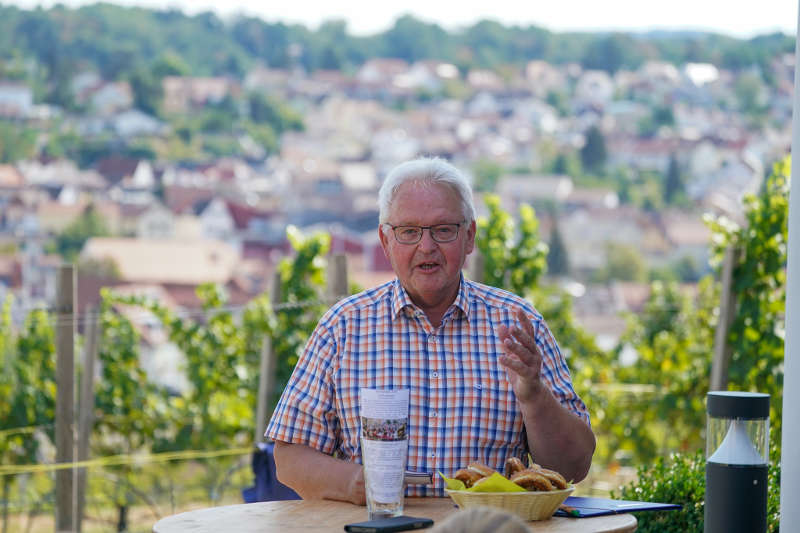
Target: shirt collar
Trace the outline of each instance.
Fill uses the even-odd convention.
[[[397,277],[393,282],[391,293],[391,300],[392,316],[397,317],[403,312],[407,313],[411,316],[418,312],[422,312],[411,300],[407,292]],[[468,316],[470,292],[469,285],[462,274],[460,278],[459,290],[455,299],[450,309],[454,307],[460,310],[464,316]],[[449,309],[446,315],[450,313]]]

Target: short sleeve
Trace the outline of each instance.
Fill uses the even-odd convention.
[[[265,436],[271,439],[290,443],[306,445],[324,453],[333,454],[339,431],[339,422],[334,409],[334,398],[331,371],[337,352],[335,339],[328,328],[321,321],[312,333],[281,397],[265,432]]]
[[[552,393],[562,405],[590,425],[590,418],[586,405],[574,390],[568,366],[556,341],[544,320],[540,319],[533,322],[536,334],[536,343],[542,352],[543,360],[542,377],[549,385]]]

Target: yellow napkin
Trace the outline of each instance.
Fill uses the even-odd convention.
[[[445,482],[447,490],[459,490],[471,492],[526,492],[526,489],[512,482],[497,472],[493,473],[487,480],[482,482],[477,486],[466,488],[463,482],[459,480],[445,477],[441,472],[438,472]]]

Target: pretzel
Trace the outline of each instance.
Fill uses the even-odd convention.
[[[529,491],[551,491],[565,489],[570,486],[563,476],[556,471],[544,468],[535,463],[526,469],[521,459],[511,456],[505,463],[505,477],[513,482]],[[472,462],[466,468],[459,470],[455,473],[454,478],[462,481],[467,488],[472,488],[486,481],[496,471],[481,462]]]
[[[473,462],[468,465],[467,469],[471,471],[475,472],[481,475],[481,477],[487,477],[492,475],[496,471],[490,467],[482,463],[478,462]]]
[[[533,469],[527,469],[513,475],[510,479],[513,482],[530,491],[551,491],[555,489],[547,478]]]
[[[473,486],[475,482],[476,482],[483,478],[484,476],[472,470],[466,469],[462,469],[455,472],[454,478],[463,482],[466,487],[469,488]]]
[[[505,466],[505,477],[510,478],[518,472],[525,470],[525,467],[523,463],[519,458],[515,457],[511,457],[506,460]]]
[[[539,467],[538,469],[538,473],[546,478],[556,489],[560,490],[568,488],[568,484],[564,477],[559,473],[555,471]]]

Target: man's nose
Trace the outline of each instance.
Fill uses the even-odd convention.
[[[430,228],[423,229],[421,238],[418,244],[418,247],[424,250],[430,250],[435,248],[439,244],[433,239]]]

